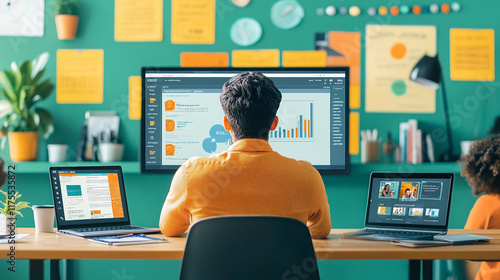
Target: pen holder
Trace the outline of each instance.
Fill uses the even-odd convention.
[[[381,143],[377,141],[370,141],[362,140],[361,143],[361,161],[362,163],[375,162],[380,162],[380,151]]]
[[[100,144],[99,145],[99,159],[101,162],[105,162],[120,161],[122,158],[124,149],[124,145],[123,144],[113,143],[102,143]]]

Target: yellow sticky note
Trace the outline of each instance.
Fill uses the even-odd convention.
[[[115,0],[115,41],[162,41],[163,37],[163,0],[143,0],[139,1],[131,0]]]
[[[360,117],[358,112],[351,112],[349,115],[349,154],[354,155],[360,154],[359,153],[359,133],[360,135],[359,123]]]
[[[130,76],[129,79],[129,119],[141,119],[141,115],[142,111],[141,109],[142,103],[142,81],[140,76]]]
[[[280,67],[280,51],[277,49],[268,49],[264,50],[232,50],[232,67]]]
[[[494,29],[450,29],[450,76],[451,80],[471,81],[495,81],[495,66]]]
[[[103,99],[103,84],[104,62],[104,50],[57,50],[57,95],[56,99],[57,103],[102,103]]]
[[[215,0],[172,0],[171,7],[171,42],[174,44],[213,44],[215,41]]]
[[[181,67],[229,67],[229,57],[228,53],[224,52],[213,53],[203,52],[183,52],[181,54],[180,63]]]
[[[358,84],[355,85],[351,84],[349,90],[349,104],[351,109],[358,108],[360,108],[361,102],[361,100],[360,85]]]
[[[315,51],[283,51],[283,61],[282,63],[283,67],[327,67],[327,52],[322,50],[317,50]]]

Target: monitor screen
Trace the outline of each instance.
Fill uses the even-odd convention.
[[[272,148],[283,156],[308,161],[320,172],[345,173],[349,172],[348,142],[348,112],[349,72],[348,68],[339,67],[335,68],[205,68],[201,69],[187,68],[142,68],[143,95],[142,104],[141,147],[141,172],[163,172],[174,171],[192,156],[207,157],[227,150],[231,144],[230,133],[223,128],[223,112],[219,99],[223,84],[238,73],[249,71],[259,72],[271,78],[282,94],[282,100],[277,113],[279,120],[278,127],[269,134],[269,142]]]

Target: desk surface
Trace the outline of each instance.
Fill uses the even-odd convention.
[[[414,248],[401,247],[388,242],[347,239],[339,239],[336,235],[352,230],[348,229],[332,229],[331,233],[326,239],[313,239],[317,259],[399,259],[470,259],[495,260],[500,258],[500,230],[464,230],[458,229],[450,230],[450,234],[472,233],[496,238],[487,244]],[[96,243],[83,239],[61,235],[54,233],[37,233],[31,228],[19,228],[17,233],[30,233],[30,235],[18,241],[15,245],[16,258],[21,259],[181,259],[183,254],[186,241],[186,237],[170,237],[168,243],[147,244],[123,246],[113,246]],[[0,244],[0,258],[6,258],[11,245],[7,244]],[[161,237],[160,234],[151,236]]]

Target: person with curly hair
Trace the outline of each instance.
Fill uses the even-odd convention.
[[[477,200],[469,214],[465,229],[500,229],[500,136],[494,136],[473,143],[468,154],[462,157],[462,169],[461,174],[467,181],[472,188],[474,195],[484,194],[477,199]],[[482,262],[475,278],[476,280],[495,279],[500,279],[500,262]]]

